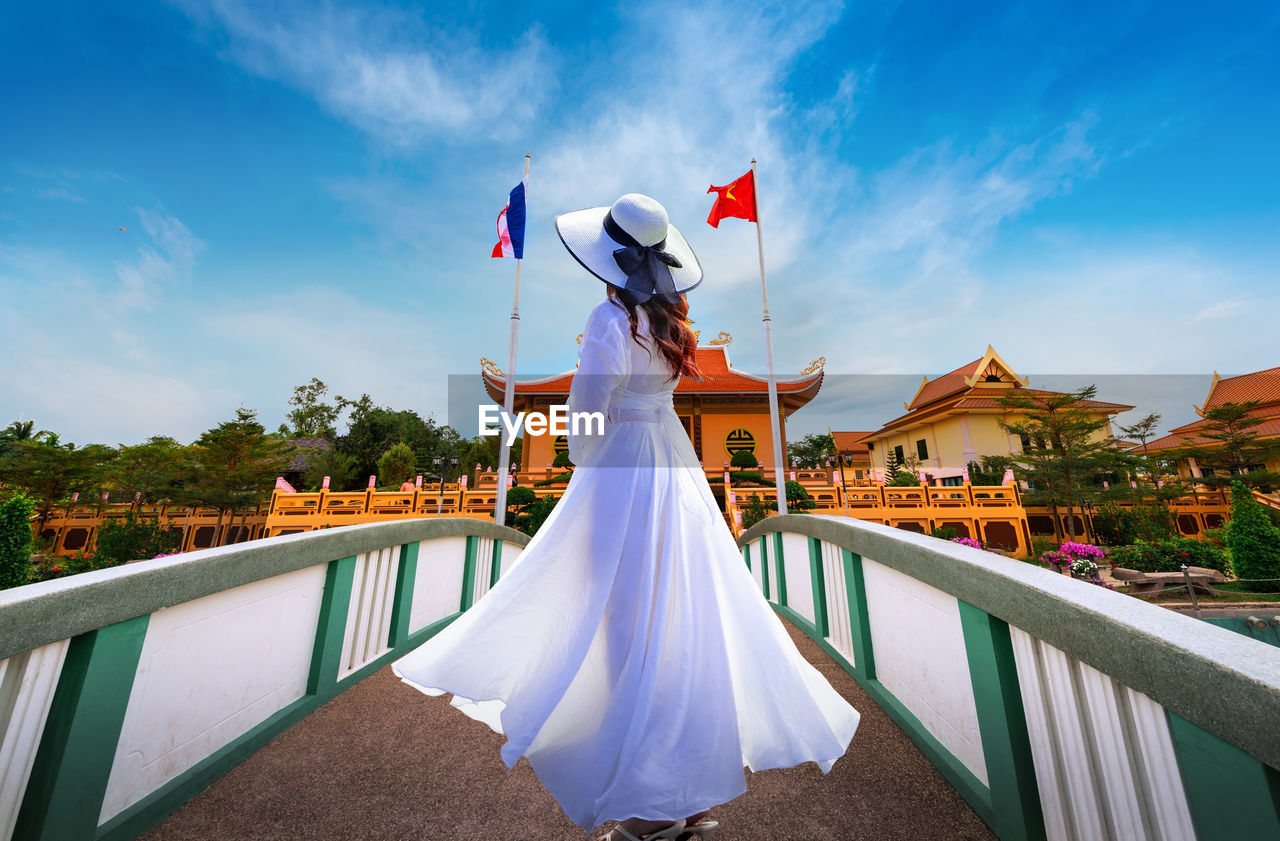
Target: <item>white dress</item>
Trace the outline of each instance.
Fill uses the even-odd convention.
[[[632,341],[626,312],[606,299],[589,316],[569,399],[570,411],[606,411],[608,419],[603,436],[570,435],[570,457],[577,466],[561,500],[513,566],[483,598],[439,634],[392,665],[397,676],[428,694],[454,693],[453,705],[508,737],[500,754],[509,768],[523,755],[571,820],[588,830],[610,819],[676,820],[735,798],[746,791],[744,765],[754,771],[816,761],[825,774],[845,752],[860,716],[801,655],[752,579],[712,494],[671,401],[675,385],[661,356]],[[640,336],[647,337],[647,324],[641,311]]]

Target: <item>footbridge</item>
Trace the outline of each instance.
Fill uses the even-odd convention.
[[[469,610],[518,559],[528,536],[481,520],[445,518],[354,525],[187,553],[0,592],[0,839],[423,838],[582,839],[523,760],[509,771],[498,757],[502,737],[449,707],[448,696],[428,697],[396,681],[387,665]],[[1280,837],[1280,648],[1019,561],[873,523],[826,515],[785,515],[765,519],[738,539],[745,565],[802,651],[864,715],[848,754],[825,776],[814,765],[750,774],[748,793],[716,810],[721,839],[1199,839]]]

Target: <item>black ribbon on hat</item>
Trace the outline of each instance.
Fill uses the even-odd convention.
[[[624,247],[613,250],[613,256],[618,266],[627,276],[625,289],[633,295],[638,303],[644,303],[655,294],[673,303],[678,301],[679,297],[670,268],[682,268],[682,263],[673,255],[664,250],[666,239],[650,246],[642,245],[616,223],[609,212],[604,217],[603,227],[608,236]]]

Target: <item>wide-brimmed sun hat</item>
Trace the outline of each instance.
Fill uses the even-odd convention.
[[[675,226],[670,224],[667,213],[659,202],[643,194],[632,193],[621,196],[611,207],[595,207],[556,216],[557,232],[566,248],[583,267],[611,286],[628,290],[641,304],[655,294],[673,302],[682,294],[696,287],[702,281],[702,270],[691,248]]]

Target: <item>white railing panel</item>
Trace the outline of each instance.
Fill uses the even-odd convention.
[[[1049,841],[1143,838],[1172,841],[1195,837],[1164,710],[1147,697],[1016,628],[1010,628],[1039,789]]]
[[[151,614],[100,817],[103,823],[304,695],[314,648],[327,565],[318,565],[222,591]]]
[[[841,546],[821,541],[821,559],[827,597],[828,634],[827,641],[852,665],[856,665],[852,639],[851,624],[849,613],[848,590]]]
[[[519,560],[524,547],[514,544],[509,541],[503,541],[501,549],[501,563],[500,576],[505,577]]]
[[[780,561],[776,550],[777,544],[772,534],[766,534],[761,541],[762,558],[767,552],[768,560],[767,569],[769,588],[768,600],[775,604],[779,602],[779,588],[778,584]]]
[[[53,695],[60,676],[69,641],[62,640],[0,661],[0,839],[8,841],[11,837],[49,711]]]
[[[477,601],[487,593],[492,585],[492,560],[494,548],[494,540],[490,538],[477,538],[477,547],[475,577],[475,600]]]
[[[467,539],[461,536],[436,539],[420,543],[409,627],[411,633],[422,629],[434,622],[458,612],[461,600],[464,559]]]
[[[877,678],[931,733],[985,785],[988,781],[957,598],[893,569],[864,557],[863,567]]]
[[[763,591],[763,582],[761,545],[759,541],[755,541],[748,546],[751,558],[750,572],[758,590]]]
[[[784,532],[782,536],[783,554],[783,567],[786,577],[787,605],[811,622],[816,622],[808,537]]]
[[[395,546],[358,555],[355,564],[351,596],[338,675],[338,679],[344,678],[390,650],[389,637],[395,586],[399,564],[400,546]]]

